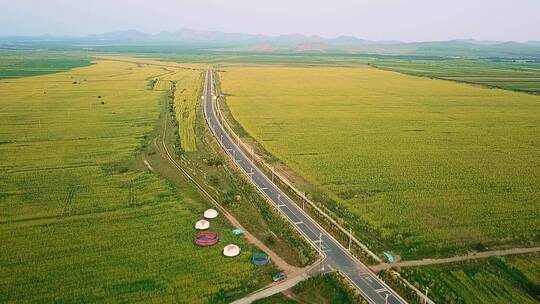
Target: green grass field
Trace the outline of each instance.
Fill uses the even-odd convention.
[[[141,164],[138,152],[146,146],[157,126],[160,100],[166,100],[167,90],[151,89],[150,80],[169,71],[162,67],[120,61],[98,60],[96,64],[67,72],[0,82],[0,122],[0,243],[0,302],[34,303],[39,302],[161,302],[202,303],[214,302],[259,288],[270,281],[269,269],[256,269],[249,262],[253,248],[230,233],[231,226],[222,218],[212,221],[212,229],[221,235],[223,244],[234,242],[242,247],[243,253],[237,259],[226,259],[221,254],[222,246],[199,248],[193,244],[194,224],[209,205],[187,181],[177,187],[151,173]]]
[[[493,62],[477,60],[377,60],[371,62],[372,65],[381,68],[418,76],[423,76],[476,84],[505,89],[540,94],[540,64],[536,63],[509,63]]]
[[[402,269],[402,275],[412,283],[418,286],[430,286],[430,298],[437,303],[538,303],[540,299],[540,255],[535,253],[530,255],[495,258],[453,264]]]
[[[232,114],[245,130],[270,153],[306,180],[296,179],[297,185],[353,226],[357,236],[377,251],[388,250],[407,258],[455,255],[473,249],[537,244],[539,240],[540,215],[540,194],[538,118],[540,114],[540,97],[532,95],[412,76],[370,68],[332,68],[260,67],[229,67],[220,73],[222,87]]]
[[[79,52],[61,52],[39,51],[18,51],[0,50],[0,79],[9,79],[47,74],[66,71],[76,67],[86,66],[92,63],[86,54]]]

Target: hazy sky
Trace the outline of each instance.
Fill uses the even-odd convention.
[[[416,41],[468,38],[491,40],[540,40],[540,0],[325,0],[135,0],[131,1],[121,0],[0,0],[0,35],[32,35],[36,34],[77,35],[131,29],[154,33],[164,30],[174,30],[182,28],[268,34],[304,33],[326,36],[351,35],[366,39]]]

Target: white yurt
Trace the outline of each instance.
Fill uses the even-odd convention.
[[[204,212],[204,217],[208,219],[212,219],[217,217],[218,216],[218,212],[215,210],[213,209],[209,209]]]
[[[223,255],[229,257],[234,257],[239,255],[240,253],[240,248],[236,245],[232,244],[228,244],[230,245],[225,246],[223,250]]]
[[[205,230],[209,228],[210,227],[210,223],[206,220],[202,219],[195,223],[195,229],[200,230]]]

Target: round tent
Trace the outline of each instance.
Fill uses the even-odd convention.
[[[210,227],[210,223],[206,220],[202,219],[195,223],[195,229],[200,230],[205,230],[209,228]]]
[[[267,254],[263,253],[257,253],[253,255],[252,259],[252,263],[257,266],[263,266],[268,264],[270,260],[269,256]]]
[[[219,237],[216,233],[210,232],[200,232],[195,238],[195,243],[200,246],[211,246],[217,244],[219,241]]]
[[[228,244],[230,245],[225,246],[223,250],[223,255],[229,257],[234,257],[239,255],[240,253],[240,248],[236,245],[232,244]]]
[[[203,215],[204,215],[205,218],[210,219],[216,218],[218,216],[218,212],[216,210],[212,209],[209,209],[205,211]]]

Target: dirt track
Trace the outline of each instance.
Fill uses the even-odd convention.
[[[467,260],[478,259],[496,256],[501,256],[527,253],[538,252],[540,251],[540,247],[532,247],[528,248],[515,248],[503,250],[498,250],[481,252],[473,253],[467,255],[436,259],[429,259],[406,261],[391,263],[383,263],[369,267],[375,272],[378,272],[389,268],[398,267],[410,267],[428,265],[444,264],[449,263],[458,262]]]

